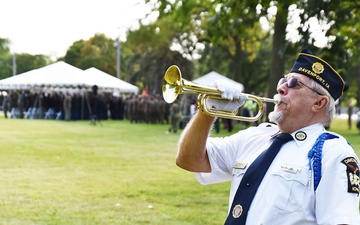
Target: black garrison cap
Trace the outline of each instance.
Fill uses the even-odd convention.
[[[292,68],[290,72],[297,73],[304,75],[314,80],[325,88],[335,100],[339,98],[348,88],[348,85],[343,79],[329,63],[318,57],[313,55],[311,51],[307,49],[303,49],[299,55]]]

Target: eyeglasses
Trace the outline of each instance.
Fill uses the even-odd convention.
[[[287,87],[290,88],[294,88],[301,85],[298,84],[300,84],[308,88],[313,91],[319,95],[324,95],[322,94],[310,87],[305,84],[299,80],[295,77],[293,77],[288,80],[285,79],[287,78],[281,78],[278,83],[277,87],[278,87],[283,84],[286,83]]]

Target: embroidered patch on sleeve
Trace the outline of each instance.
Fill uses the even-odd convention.
[[[348,192],[351,193],[355,193],[359,194],[360,190],[360,175],[359,168],[357,160],[353,157],[348,157],[344,159],[341,162],[346,165],[347,169],[346,170],[348,182]]]

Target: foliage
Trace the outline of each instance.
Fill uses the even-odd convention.
[[[74,42],[72,46],[70,46],[64,58],[65,62],[84,70],[89,68],[94,67],[102,71],[112,75],[116,75],[116,50],[114,46],[115,41],[107,37],[103,34],[96,34],[88,40],[82,40]]]
[[[10,52],[10,47],[9,49],[10,42],[9,40],[4,38],[0,38],[0,55],[6,54]]]
[[[16,66],[16,74],[22,73],[45,66],[51,62],[50,57],[43,55],[32,55],[25,53],[19,54],[15,54],[15,55],[10,53],[10,47],[9,49],[10,42],[8,39],[4,39],[0,38],[0,79],[4,79],[13,75],[13,61],[15,58]]]
[[[253,1],[246,1],[241,2],[233,0],[229,1],[201,1],[197,0],[181,1],[175,1],[159,0],[155,7],[160,13],[159,18],[170,21],[175,30],[179,30],[182,33],[173,42],[181,46],[181,51],[186,53],[194,58],[199,54],[201,55],[200,62],[196,76],[202,75],[213,70],[221,73],[237,81],[241,82],[247,87],[252,88],[251,82],[258,83],[267,73],[253,73],[260,76],[254,76],[248,69],[249,65],[259,56],[262,41],[266,40],[266,33],[262,32],[259,21],[260,14],[256,10],[257,2]],[[198,46],[204,46],[203,51]],[[258,63],[262,61],[267,60],[258,60]]]
[[[328,61],[345,79],[350,85],[350,90],[345,93],[344,99],[357,97],[360,105],[360,62],[360,52],[357,47],[360,39],[358,17],[360,7],[356,1],[345,0],[340,4],[336,0],[320,1],[286,0],[282,1],[264,0],[248,0],[244,1],[230,0],[225,1],[219,0],[145,0],[160,15],[155,22],[146,25],[141,22],[139,28],[135,30],[128,30],[126,41],[120,43],[121,49],[121,78],[142,88],[148,87],[152,93],[161,93],[162,76],[168,67],[173,64],[177,64],[182,70],[184,78],[190,80],[212,71],[216,71],[244,84],[245,88],[248,92],[265,92],[271,97],[276,91],[277,81],[291,66],[301,48],[308,47],[317,55]],[[88,40],[78,40],[70,46],[63,60],[68,63],[82,69],[94,67],[113,75],[116,73],[116,49],[114,45],[115,40],[107,37],[103,34],[97,34]],[[9,40],[0,38],[0,78],[11,76],[12,72],[12,56],[9,51]],[[49,61],[43,56],[17,55],[18,73],[35,68]],[[315,42],[317,37],[311,24],[322,25],[320,32],[324,34],[328,41],[325,46],[320,46]],[[269,24],[269,29],[263,29],[264,21]],[[290,30],[294,25],[298,32],[294,34]],[[270,13],[276,7],[276,14]],[[297,39],[291,39],[291,35],[295,35]]]
[[[0,79],[2,79],[10,76],[13,74],[12,61],[12,56],[10,53],[10,47],[9,49],[10,44],[10,40],[2,38],[0,38]]]
[[[81,52],[82,47],[83,49],[84,44],[84,40],[78,40],[80,41],[75,41],[68,49],[65,56],[62,58],[59,59],[67,63],[75,66],[81,58],[82,57]]]
[[[313,52],[331,63],[345,78],[353,86],[348,93],[349,96],[359,95],[357,88],[360,82],[359,77],[356,86],[353,81],[360,70],[356,60],[349,60],[358,58],[354,45],[357,39],[357,16],[359,7],[356,1],[344,1],[339,8],[338,1],[303,1],[297,0],[275,1],[266,0],[260,1],[200,1],[194,0],[184,1],[157,0],[153,10],[158,10],[161,18],[166,18],[176,28],[181,30],[183,39],[173,40],[182,47],[184,53],[188,48],[192,54],[200,42],[204,45],[199,62],[197,75],[213,70],[217,70],[231,78],[241,82],[252,91],[254,87],[251,82],[256,83],[265,82],[264,75],[269,77],[267,85],[272,95],[276,89],[276,81],[283,74],[293,61],[288,59],[295,59],[294,55],[303,47],[310,47]],[[316,18],[321,25],[329,24],[330,28],[325,35],[329,40],[326,53],[317,47],[309,18]],[[257,71],[257,67],[252,65],[254,61],[249,59],[250,54],[259,62],[265,61],[259,52],[261,43],[268,47],[271,40],[273,41],[271,59],[268,63],[263,65],[269,68],[269,72]],[[290,23],[296,20],[296,9],[300,12],[300,22],[298,26],[300,38],[297,43],[292,41],[287,30]],[[259,17],[268,18],[271,28],[268,33],[260,32],[251,32],[251,30],[258,31]],[[267,9],[275,6],[277,10],[276,18],[272,20]],[[246,48],[247,43],[252,43],[255,48]],[[343,48],[350,43],[354,44],[351,48]],[[255,75],[250,78],[245,74],[250,74],[254,71]],[[269,33],[272,38],[263,40]],[[256,69],[249,71],[249,67]]]
[[[127,40],[123,45],[122,43],[124,56],[127,79],[132,83],[136,83],[142,88],[148,87],[151,93],[161,94],[162,90],[162,82],[164,73],[169,66],[175,64],[179,66],[183,72],[185,78],[190,79],[193,69],[193,64],[178,51],[173,51],[170,49],[172,37],[176,37],[177,33],[172,28],[169,24],[160,20],[155,24],[146,26],[141,25],[139,29],[135,31],[128,31]]]
[[[350,90],[344,95],[345,99],[358,96],[358,101],[359,103],[360,91],[359,87],[360,85],[359,71],[360,65],[359,61],[360,59],[360,52],[357,47],[357,46],[360,41],[358,18],[360,7],[357,1],[350,1],[348,0],[342,1],[340,5],[339,2],[334,0],[328,1],[308,1],[303,3],[302,7],[309,9],[301,15],[303,21],[311,17],[317,18],[320,23],[327,23],[331,25],[326,32],[326,37],[328,37],[328,43],[327,48],[329,48],[324,55],[321,55],[325,60],[330,61],[332,65],[343,77],[350,85]],[[305,35],[304,37],[304,41],[313,42],[314,40]],[[311,28],[308,26],[306,30],[303,26],[302,32],[307,31]]]
[[[28,71],[31,70],[43,67],[51,63],[51,62],[50,58],[44,55],[32,55],[25,53],[21,54],[17,54],[16,57],[16,66],[17,66],[16,70],[17,74],[20,74]]]
[[[12,56],[8,56],[0,55],[0,79],[3,79],[12,76],[13,72],[12,61]]]

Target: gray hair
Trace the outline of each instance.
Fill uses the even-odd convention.
[[[323,95],[328,97],[329,101],[329,102],[325,107],[325,116],[322,122],[322,124],[326,127],[328,127],[332,121],[335,113],[335,100],[325,88],[315,81],[314,80],[310,80],[312,81],[312,88],[318,92],[321,93],[323,93]],[[315,93],[314,91],[314,95],[318,95]]]

